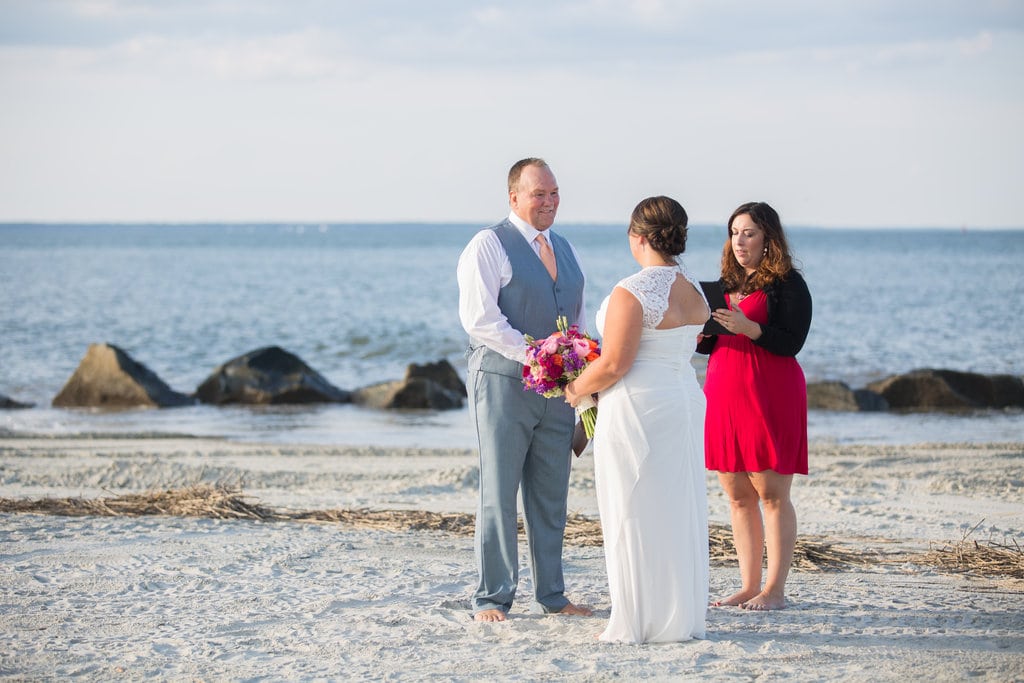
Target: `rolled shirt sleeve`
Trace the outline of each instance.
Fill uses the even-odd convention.
[[[464,329],[471,338],[480,342],[509,359],[522,363],[526,361],[525,349],[526,343],[523,334],[512,327],[497,305],[499,290],[510,281],[512,275],[510,262],[493,230],[485,229],[476,234],[463,251],[458,261],[457,272],[459,291],[459,318]]]

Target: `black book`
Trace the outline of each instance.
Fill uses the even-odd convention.
[[[721,287],[721,281],[700,281],[700,285],[708,302],[711,311],[721,308],[728,308],[725,298],[725,294]],[[730,335],[734,333],[727,330],[712,318],[709,318],[702,331],[705,336],[716,335]]]

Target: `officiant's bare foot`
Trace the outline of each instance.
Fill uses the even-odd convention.
[[[486,609],[475,613],[474,618],[475,621],[484,622],[502,622],[507,620],[507,616],[504,611],[497,609]]]
[[[555,614],[573,616],[583,616],[587,617],[592,616],[592,610],[585,606],[579,606],[569,603],[558,612]]]
[[[729,606],[742,606],[744,603],[759,595],[757,590],[746,591],[742,590],[729,597],[715,602],[711,604],[716,607]]]
[[[773,595],[766,592],[762,592],[750,599],[740,604],[741,608],[754,611],[764,611],[785,609],[786,605],[785,599],[783,595]]]

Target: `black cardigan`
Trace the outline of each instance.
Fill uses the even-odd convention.
[[[805,281],[798,271],[792,270],[786,279],[774,282],[764,288],[767,298],[768,323],[761,325],[762,335],[752,343],[772,353],[783,356],[796,356],[805,342],[810,326],[812,314],[812,300]],[[705,338],[696,347],[697,353],[710,354],[718,338],[716,334]],[[724,287],[724,282],[720,279],[719,284]]]

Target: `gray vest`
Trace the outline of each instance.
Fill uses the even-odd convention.
[[[571,325],[581,313],[583,297],[584,277],[567,240],[549,230],[545,233],[555,254],[558,270],[557,281],[552,281],[539,257],[515,226],[506,220],[492,228],[501,242],[511,264],[512,274],[510,282],[499,291],[498,306],[514,329],[538,339],[544,338],[556,330],[557,317],[565,316]],[[522,377],[522,365],[486,347],[478,340],[471,338],[468,356],[468,368],[518,378]]]

